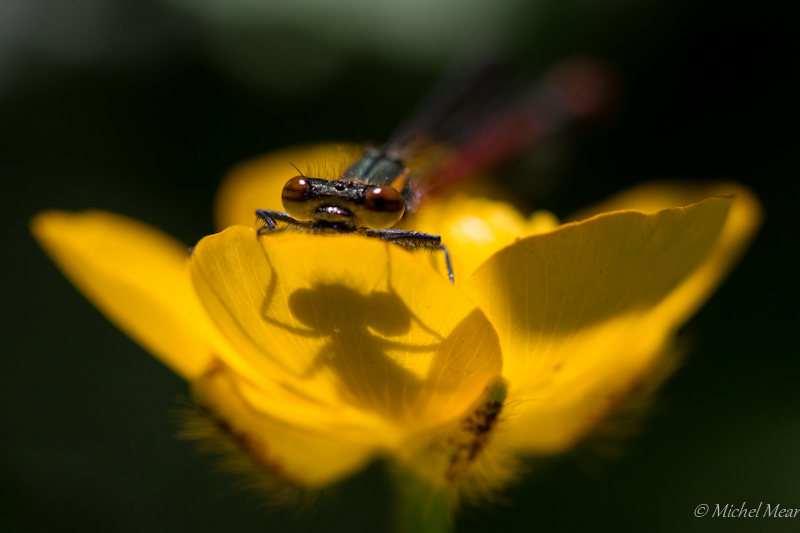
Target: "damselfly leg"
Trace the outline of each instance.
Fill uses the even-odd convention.
[[[258,235],[264,235],[279,228],[277,222],[284,223],[286,228],[313,233],[351,233],[356,232],[367,237],[378,238],[382,240],[402,247],[409,250],[422,249],[437,250],[443,253],[450,282],[454,284],[454,277],[450,255],[448,250],[441,242],[441,236],[426,233],[396,229],[377,230],[363,227],[359,228],[348,226],[327,228],[312,221],[299,221],[284,212],[270,210],[258,209],[256,215],[261,225],[258,230]]]
[[[308,225],[307,223],[298,221],[294,219],[286,213],[272,210],[256,209],[256,215],[260,225],[258,231],[258,235],[263,235],[270,231],[277,229],[277,222],[279,221],[285,223],[288,227],[301,230],[306,228]]]
[[[445,245],[441,244],[441,236],[421,232],[409,231],[396,229],[376,230],[365,228],[359,228],[358,232],[363,235],[371,237],[375,237],[391,243],[396,244],[410,250],[422,248],[441,251],[444,256],[449,279],[454,284],[454,276],[449,252]]]

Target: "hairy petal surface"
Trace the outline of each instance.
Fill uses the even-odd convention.
[[[504,376],[511,382],[510,398],[517,400],[513,423],[517,426],[514,437],[522,448],[534,452],[558,452],[585,435],[643,376],[676,330],[709,294],[709,286],[716,284],[757,226],[758,212],[751,212],[745,225],[739,219],[737,202],[730,198],[711,198],[689,206],[651,213],[623,211],[604,214],[580,222],[565,225],[552,232],[523,239],[493,256],[468,279],[464,290],[476,300],[497,329],[504,352]]]
[[[290,423],[270,415],[254,406],[242,389],[242,385],[248,380],[222,364],[217,364],[192,384],[192,388],[195,400],[224,434],[233,439],[235,450],[222,450],[243,452],[267,474],[267,480],[298,487],[313,488],[325,486],[359,469],[379,451],[378,446],[364,435],[346,428],[342,431],[332,431],[327,427],[308,427]],[[210,438],[200,433],[192,437]],[[245,472],[253,473],[245,465]]]
[[[355,236],[270,235],[258,238],[252,229],[236,226],[202,240],[194,251],[191,272],[197,293],[215,323],[235,348],[238,355],[224,362],[241,376],[247,376],[249,383],[241,385],[241,395],[254,407],[271,416],[301,426],[328,427],[330,431],[362,431],[374,441],[388,447],[396,446],[408,435],[456,418],[476,400],[491,378],[501,373],[502,361],[497,335],[477,306],[432,269],[421,264],[407,251],[381,241]],[[280,396],[293,397],[299,401],[275,401]]]
[[[214,351],[212,347],[221,340],[196,297],[187,272],[188,247],[150,226],[122,216],[102,211],[87,211],[79,213],[49,211],[36,215],[31,224],[32,232],[47,253],[76,287],[122,330],[184,378],[188,380],[196,379],[208,366]]]

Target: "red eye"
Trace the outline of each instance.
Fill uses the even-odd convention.
[[[282,192],[282,201],[299,202],[303,202],[307,201],[309,188],[308,184],[303,176],[297,176],[290,179],[285,185]]]
[[[309,216],[307,202],[309,198],[309,193],[310,187],[305,177],[301,176],[296,176],[287,181],[282,192],[282,201],[284,208],[288,214],[297,220],[307,220]]]
[[[381,212],[390,212],[394,213],[398,211],[402,212],[404,209],[404,202],[402,196],[397,190],[390,186],[378,187],[374,188],[367,193],[364,203],[364,208],[370,211]]]
[[[373,229],[388,229],[395,225],[402,217],[404,213],[405,205],[404,200],[400,192],[390,186],[375,187],[367,193],[364,200],[362,217],[364,225]]]

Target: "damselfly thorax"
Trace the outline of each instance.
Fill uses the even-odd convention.
[[[283,188],[282,201],[285,212],[258,209],[256,214],[262,224],[258,234],[265,234],[281,226],[314,233],[356,233],[390,242],[410,249],[421,248],[441,251],[444,255],[450,281],[454,279],[449,253],[438,235],[392,228],[407,214],[415,212],[428,194],[507,157],[552,135],[574,121],[597,113],[609,100],[611,80],[606,68],[594,61],[575,60],[559,65],[534,88],[513,86],[507,71],[497,63],[487,63],[452,77],[434,89],[415,114],[400,127],[382,148],[370,147],[336,179],[330,180],[301,174],[290,179]]]

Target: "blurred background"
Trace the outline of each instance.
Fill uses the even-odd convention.
[[[797,337],[798,253],[794,187],[798,174],[797,86],[789,74],[796,69],[796,39],[779,2],[703,0],[511,0],[374,2],[369,0],[1,0],[0,5],[0,153],[3,304],[1,310],[5,345],[0,363],[0,531],[256,532],[386,530],[390,495],[381,468],[373,467],[325,494],[310,510],[266,508],[259,494],[237,489],[235,477],[214,471],[215,460],[195,453],[195,444],[174,439],[176,428],[169,414],[187,385],[108,323],[59,273],[28,234],[27,221],[39,210],[101,208],[146,221],[191,244],[213,231],[211,205],[220,177],[236,162],[301,142],[383,140],[454,60],[476,51],[497,50],[533,74],[574,53],[590,54],[614,64],[626,86],[621,109],[605,126],[522,157],[500,173],[530,182],[529,205],[563,215],[633,184],[653,178],[734,179],[751,186],[764,202],[767,218],[759,237],[732,276],[683,331],[694,347],[685,365],[666,386],[639,435],[616,444],[613,458],[583,448],[548,463],[505,492],[508,501],[463,510],[457,531],[513,530],[797,530],[800,519],[694,518],[693,511],[700,503],[755,507],[762,502],[800,508],[800,362]]]

